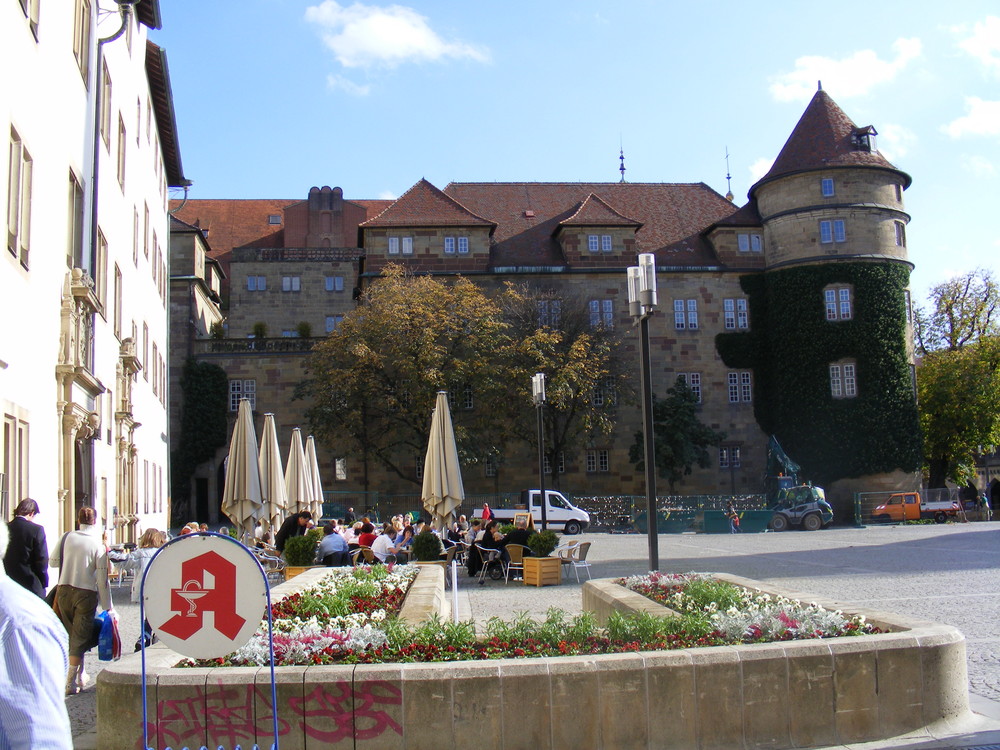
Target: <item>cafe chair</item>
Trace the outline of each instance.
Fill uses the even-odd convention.
[[[510,577],[511,571],[520,571],[519,575],[523,578],[524,565],[523,560],[524,556],[530,553],[530,548],[519,544],[508,544],[505,548],[507,551],[509,559],[505,569],[505,584],[509,581]]]
[[[580,580],[579,573],[579,569],[582,568],[586,569],[588,579],[592,579],[589,569],[592,565],[586,559],[591,543],[586,542],[577,545],[571,553],[570,562],[573,568],[578,584]]]

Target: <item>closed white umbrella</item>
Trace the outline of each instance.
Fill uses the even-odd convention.
[[[285,482],[287,497],[287,507],[289,513],[297,513],[310,510],[312,501],[311,486],[306,468],[306,463],[300,428],[294,428],[285,472]]]
[[[242,533],[245,543],[252,539],[253,528],[263,506],[258,457],[258,448],[249,401],[244,399],[240,401],[237,419],[232,434],[227,466],[222,504],[222,511]]]
[[[322,518],[323,512],[323,492],[322,483],[320,475],[314,437],[310,435],[307,437],[305,450],[307,474],[310,483],[312,498],[311,512],[316,523]]]
[[[267,520],[272,531],[278,530],[287,510],[287,494],[276,429],[274,415],[268,412],[264,417],[259,458],[263,504],[262,518]]]
[[[430,513],[433,526],[441,530],[448,522],[453,512],[464,500],[464,490],[458,456],[456,440],[445,390],[439,391],[432,419],[427,451],[425,458],[421,498],[425,509]]]

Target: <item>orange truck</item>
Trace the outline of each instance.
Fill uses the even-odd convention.
[[[948,500],[942,501],[921,501],[919,493],[913,492],[893,493],[886,501],[875,508],[872,515],[875,521],[890,522],[901,522],[909,520],[932,519],[938,523],[944,523],[950,518],[956,517],[960,511],[960,507],[957,502]]]

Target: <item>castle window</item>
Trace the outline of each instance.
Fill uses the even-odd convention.
[[[347,462],[346,458],[335,458],[335,481],[347,481]]]
[[[455,254],[455,237],[444,237],[444,253],[449,254]]]
[[[852,291],[850,287],[829,287],[824,290],[824,298],[826,321],[848,320],[852,319],[853,315]]]
[[[905,232],[905,223],[898,221],[894,222],[895,240],[896,246],[902,247],[906,247]]]
[[[297,292],[301,291],[301,278],[298,276],[284,276],[282,279],[282,292]]]
[[[616,401],[616,393],[614,376],[604,376],[601,380],[594,388],[592,394],[592,402],[594,406],[613,406]]]
[[[726,330],[743,329],[748,328],[748,322],[747,301],[744,297],[734,299],[724,299],[724,325]]]
[[[896,201],[900,204],[902,201],[902,187],[898,183],[894,185]]]
[[[557,299],[544,299],[537,300],[538,320],[538,327],[545,327],[558,328],[561,320],[561,300]]]
[[[844,220],[836,219],[838,220],[824,220],[819,222],[820,226],[820,242],[823,244],[838,243],[842,243],[846,241],[845,225]]]
[[[590,318],[590,324],[592,328],[596,328],[603,327],[607,329],[612,329],[614,320],[613,309],[613,300],[606,299],[604,300],[590,300],[589,304]]]
[[[701,373],[695,372],[690,372],[686,373],[677,373],[677,380],[683,380],[694,395],[698,404],[702,403],[701,377]]]
[[[252,275],[247,277],[247,291],[265,291],[267,287],[266,282],[266,277],[264,276]]]
[[[588,235],[588,248],[589,252],[594,253],[599,252],[599,235]]]
[[[587,467],[586,470],[588,473],[609,472],[609,450],[596,450],[592,449],[587,451],[586,462]]]
[[[497,477],[497,466],[496,459],[492,456],[486,456],[484,460],[484,469],[486,477]]]
[[[388,254],[393,255],[399,255],[399,237],[388,237]]]
[[[693,299],[687,300],[674,300],[674,324],[676,330],[682,330],[686,329],[694,330],[698,328],[698,323],[697,300]]]
[[[402,237],[402,255],[413,255],[413,237]]]
[[[719,464],[720,468],[739,468],[741,464],[741,446],[724,446],[719,448]]]
[[[823,178],[821,181],[821,189],[823,197],[832,197],[835,193],[834,180],[831,178]]]
[[[603,253],[608,253],[612,252],[612,237],[609,235],[601,235],[601,248]]]
[[[752,379],[750,371],[733,371],[728,373],[728,394],[730,403],[737,403],[741,402],[748,403],[752,402]]]
[[[762,235],[755,233],[741,233],[737,235],[738,243],[738,250],[741,252],[752,252],[757,253],[762,252],[763,246]]]
[[[467,237],[458,237],[458,254],[469,254],[469,243]]]
[[[325,276],[325,290],[328,291],[340,292],[344,291],[344,278],[341,276]]]
[[[250,403],[251,410],[256,410],[256,381],[253,379],[241,380],[238,379],[229,381],[229,393],[230,397],[229,408],[230,412],[237,412],[239,407],[239,402],[243,399],[247,399]]]
[[[856,364],[852,360],[829,365],[831,396],[836,399],[845,398],[852,398],[857,397]]]
[[[325,321],[325,329],[327,333],[331,333],[337,329],[343,321],[343,315],[334,315],[332,316],[326,316]]]

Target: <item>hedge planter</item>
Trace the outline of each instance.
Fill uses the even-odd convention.
[[[285,580],[286,582],[310,569],[324,566],[309,565],[311,566],[295,566],[287,565],[284,569]]]

